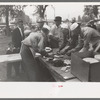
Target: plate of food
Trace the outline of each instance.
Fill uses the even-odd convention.
[[[65,66],[65,64],[63,60],[59,59],[55,59],[55,61],[53,58],[53,65],[56,67],[61,67]]]
[[[63,55],[54,55],[54,58],[63,58]]]
[[[45,51],[48,53],[52,51],[53,50],[49,47],[45,47]]]

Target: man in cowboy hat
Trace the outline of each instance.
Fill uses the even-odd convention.
[[[59,48],[59,43],[62,36],[62,34],[61,25],[60,27],[62,19],[60,16],[56,16],[58,17],[55,17],[54,22],[55,20],[55,24],[51,27],[51,31],[49,35],[50,43],[51,48]]]
[[[38,30],[41,30],[45,22],[46,21],[42,18],[39,18],[37,21],[37,26]]]

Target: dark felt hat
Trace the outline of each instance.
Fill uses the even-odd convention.
[[[56,17],[55,17],[54,21],[62,21],[62,17],[58,16]]]

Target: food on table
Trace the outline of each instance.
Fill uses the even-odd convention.
[[[45,47],[45,51],[47,52],[51,52],[53,50],[49,47]]]
[[[53,60],[53,65],[56,67],[62,67],[66,65],[63,60],[59,59],[55,59],[57,60]]]

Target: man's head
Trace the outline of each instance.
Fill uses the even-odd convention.
[[[62,31],[62,33],[69,35],[68,25],[67,24],[63,24],[61,25]]]
[[[31,27],[31,31],[34,32],[38,31],[37,30],[37,26],[36,25],[32,25]]]
[[[20,18],[17,23],[18,27],[23,28],[23,22]]]
[[[73,33],[73,35],[77,35],[80,34],[81,30],[81,28],[79,24],[78,23],[73,23],[70,27],[70,29]]]
[[[50,27],[46,25],[44,25],[42,29],[43,33],[45,33],[45,35],[48,35],[50,30]]]
[[[43,27],[44,23],[45,22],[43,18],[39,18],[41,19],[38,19],[37,24],[38,28],[42,29],[41,28]]]
[[[56,16],[54,20],[56,25],[59,26],[61,24],[62,18],[59,16],[57,16],[57,18]]]

